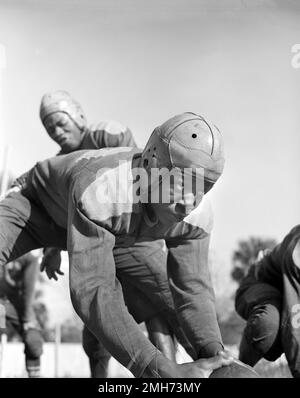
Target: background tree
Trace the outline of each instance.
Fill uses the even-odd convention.
[[[263,238],[258,236],[238,241],[236,249],[233,252],[232,257],[231,274],[226,276],[232,281],[232,288],[228,291],[229,295],[225,294],[220,297],[217,297],[217,312],[218,320],[224,344],[229,345],[239,346],[240,341],[245,324],[245,322],[236,312],[234,302],[236,289],[236,285],[234,288],[234,282],[240,283],[242,279],[246,274],[249,268],[256,260],[260,251],[266,249],[272,249],[276,244],[276,240],[269,238]],[[220,263],[215,266],[216,270],[220,269]],[[225,275],[222,275],[221,282],[225,280]],[[225,285],[229,285],[228,280]]]
[[[273,238],[250,237],[249,239],[245,240],[241,240],[238,242],[237,249],[234,250],[232,258],[232,268],[231,275],[232,279],[239,283],[240,283],[243,278],[246,274],[249,268],[256,260],[260,251],[266,249],[273,249],[277,243]]]

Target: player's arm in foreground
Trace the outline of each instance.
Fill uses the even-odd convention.
[[[204,377],[205,373],[223,365],[229,364],[231,360],[222,355],[206,360],[200,360],[190,363],[179,365],[165,358],[148,340],[128,312],[124,302],[121,286],[115,275],[115,267],[112,249],[115,243],[115,238],[110,232],[88,219],[79,209],[76,202],[73,202],[73,208],[69,216],[69,227],[68,250],[70,254],[70,278],[71,298],[75,309],[88,328],[100,339],[111,354],[137,377]],[[130,346],[130,341],[134,341],[134,345]]]

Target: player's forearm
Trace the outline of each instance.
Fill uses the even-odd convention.
[[[168,267],[168,273],[170,277],[170,285],[179,319],[188,338],[194,347],[199,357],[207,357],[215,355],[223,348],[221,336],[217,320],[214,295],[208,268],[208,257],[209,237],[199,240],[190,240],[186,241],[181,244],[169,244]]]
[[[171,287],[173,295],[180,296],[180,298],[175,305],[180,322],[186,335],[193,346],[196,353],[196,358],[205,358],[216,355],[223,347],[216,315],[215,307],[214,303],[207,294],[185,294],[185,292],[179,289],[171,283]]]

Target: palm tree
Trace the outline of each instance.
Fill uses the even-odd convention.
[[[246,274],[250,266],[256,262],[259,252],[266,249],[273,249],[277,243],[274,239],[268,238],[255,237],[251,237],[247,240],[241,240],[238,242],[237,249],[233,252],[232,261],[232,269],[231,276],[236,282],[240,283],[243,278]]]

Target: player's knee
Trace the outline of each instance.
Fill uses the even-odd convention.
[[[99,311],[101,311],[102,307],[105,308],[106,304],[111,301],[113,287],[109,286],[98,288],[92,290],[87,293],[86,291],[82,289],[82,284],[78,282],[79,281],[72,277],[70,279],[70,295],[73,307],[76,312],[83,322],[86,324],[88,323],[88,319],[87,315],[89,314],[89,309],[92,301],[95,295],[97,295],[97,303],[98,307],[100,307]]]
[[[280,323],[280,313],[279,308],[275,306],[270,304],[265,305],[261,306],[252,313],[249,318],[245,330],[245,336],[248,342],[256,351],[264,356],[269,352],[279,339]]]
[[[96,339],[91,333],[85,329],[83,330],[82,339],[82,345],[85,352],[88,357],[93,360],[99,361],[99,360],[108,362],[111,356],[110,354],[105,348],[101,342]]]
[[[31,358],[38,358],[42,355],[43,351],[43,339],[40,331],[36,329],[29,329],[29,330],[25,332],[24,336],[25,352],[26,357]]]
[[[93,338],[90,338],[89,334],[84,330],[82,334],[82,346],[85,352],[88,357],[91,357],[93,353],[94,352],[96,351],[98,342],[97,341],[95,337],[93,335]]]

